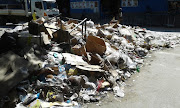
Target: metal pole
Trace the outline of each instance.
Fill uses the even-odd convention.
[[[85,35],[84,39],[86,40],[86,20],[85,23]]]
[[[84,22],[82,25],[82,38],[84,38],[83,35],[83,28]]]
[[[69,33],[71,33],[73,31],[80,25],[85,21],[88,19],[86,18],[78,24],[77,23],[76,27],[73,28]]]

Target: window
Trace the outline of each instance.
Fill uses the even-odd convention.
[[[42,9],[42,3],[40,2],[35,2],[35,7],[41,9]]]
[[[57,8],[57,4],[55,2],[51,2],[43,1],[45,11],[46,9],[50,9]]]

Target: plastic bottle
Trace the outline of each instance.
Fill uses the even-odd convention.
[[[28,96],[23,102],[22,104],[26,106],[27,105],[28,105],[35,100],[39,98],[40,94],[41,93],[36,93],[38,94]]]
[[[139,71],[140,73],[140,69],[138,65],[136,69],[138,73]]]

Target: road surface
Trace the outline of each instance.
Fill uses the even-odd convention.
[[[180,97],[180,47],[177,47],[173,49],[169,49],[153,52],[150,57],[147,58],[145,64],[141,69],[140,73],[135,74],[126,82],[127,86],[125,88],[125,97],[123,98],[114,98],[114,96],[110,94],[107,96],[110,96],[105,99],[105,101],[100,103],[101,104],[91,104],[86,106],[89,108],[140,108],[180,108],[180,101],[179,103]]]

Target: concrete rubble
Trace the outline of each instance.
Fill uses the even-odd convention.
[[[139,72],[139,69],[143,62],[149,52],[165,48],[172,48],[180,43],[180,36],[166,36],[138,27],[133,27],[119,24],[117,21],[111,21],[114,23],[103,24],[105,25],[96,24],[92,21],[86,21],[86,27],[79,24],[78,20],[71,19],[64,21],[63,20],[54,18],[46,22],[44,19],[41,18],[36,21],[32,21],[27,24],[20,25],[11,30],[6,31],[0,39],[0,51],[1,55],[0,62],[1,60],[0,68],[1,66],[0,74],[2,76],[0,86],[7,86],[3,89],[1,89],[1,94],[0,107],[31,108],[62,108],[60,107],[77,108],[82,107],[82,103],[94,102],[98,102],[102,100],[107,92],[113,92],[116,97],[124,97],[124,83],[126,79],[130,78],[133,73]],[[14,94],[7,94],[13,90]]]

